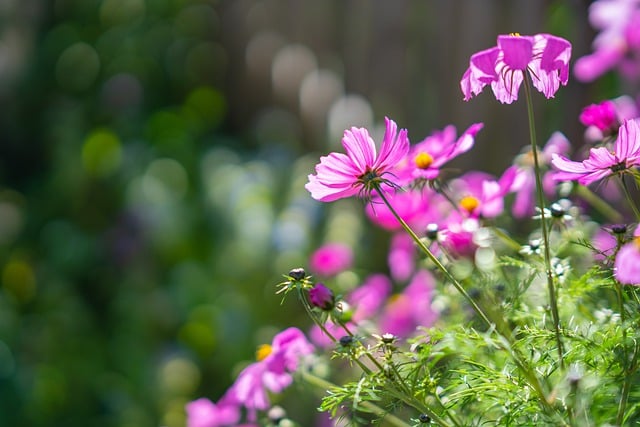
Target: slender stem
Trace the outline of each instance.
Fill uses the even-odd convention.
[[[397,427],[409,427],[409,424],[392,414],[386,411],[374,403],[367,401],[358,402],[358,404],[379,416],[384,417],[384,420],[390,424]],[[308,372],[300,372],[302,377],[306,382],[323,390],[329,390],[338,386],[326,380]],[[445,427],[449,425],[441,418],[432,411],[427,408],[420,408],[419,410],[426,410],[425,413],[435,422]]]
[[[545,200],[542,183],[541,172],[538,156],[538,149],[536,139],[535,122],[530,83],[529,78],[524,78],[525,95],[526,95],[529,124],[529,130],[534,162],[537,198],[541,214],[541,224],[544,243],[544,255],[549,297],[552,314],[553,324],[555,332],[560,367],[564,369],[563,350],[563,346],[561,338],[559,322],[559,314],[552,270],[549,240],[549,232],[545,216]]]
[[[629,191],[628,186],[625,180],[623,175],[619,175],[621,186],[621,187],[630,206],[633,211],[635,216],[636,216],[636,219],[640,220],[640,212],[634,200]]]
[[[611,223],[619,223],[623,220],[623,216],[618,211],[613,208],[605,201],[587,187],[580,185],[576,185],[574,190],[577,195],[588,203],[608,219]]]
[[[532,387],[539,396],[543,407],[549,412],[553,412],[542,386],[535,373],[518,353],[511,345],[513,340],[511,334],[497,329],[495,324],[490,321],[488,316],[476,303],[457,280],[435,256],[424,243],[406,223],[399,215],[390,203],[380,188],[376,186],[376,190],[387,207],[397,220],[420,248],[463,296],[467,300],[489,328],[491,332],[495,331],[503,338],[506,343],[502,343],[502,348],[509,353],[521,372],[523,372]]]
[[[627,403],[630,392],[633,379],[633,375],[638,367],[638,363],[639,343],[635,340],[635,347],[632,361],[628,369],[624,370],[626,371],[618,409],[616,424],[622,426],[624,421],[624,417]]]
[[[334,343],[338,341],[326,328],[323,323],[318,320],[316,316],[311,309],[310,305],[301,289],[298,287],[298,294],[299,298],[307,313],[312,320],[330,340]]]
[[[487,326],[487,327],[491,327],[493,323],[486,314],[477,304],[466,291],[462,285],[458,281],[449,271],[437,258],[425,244],[399,215],[390,203],[382,190],[378,187],[375,188],[377,192],[387,207],[404,229],[412,238],[422,251],[427,256],[455,287],[461,295],[465,298]]]

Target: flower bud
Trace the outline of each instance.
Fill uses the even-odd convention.
[[[301,268],[294,268],[289,272],[289,276],[293,279],[298,281],[303,279],[306,275],[305,269]]]
[[[312,305],[326,311],[334,310],[333,309],[335,306],[335,298],[333,292],[327,287],[321,283],[317,283],[313,288],[309,290],[309,299]]]

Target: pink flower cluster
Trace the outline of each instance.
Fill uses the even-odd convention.
[[[234,383],[217,403],[205,398],[201,398],[190,403],[186,406],[188,427],[220,427],[240,425],[242,407],[247,411],[247,427],[256,425],[258,410],[267,410],[270,406],[268,392],[280,393],[293,382],[293,374],[298,368],[300,359],[313,353],[314,347],[300,330],[292,327],[281,332],[274,337],[271,345],[262,345],[257,352],[258,361],[247,366],[239,375]]]

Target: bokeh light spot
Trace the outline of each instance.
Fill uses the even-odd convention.
[[[101,177],[107,176],[114,172],[120,166],[122,159],[122,149],[120,141],[117,135],[111,131],[106,129],[99,129],[92,132],[86,139],[82,151],[82,160],[85,170],[91,175]]]
[[[19,259],[15,259],[9,261],[4,267],[2,273],[2,284],[4,290],[18,301],[23,303],[32,299],[36,293],[36,279],[35,274],[31,266],[25,261]]]
[[[58,60],[56,66],[56,77],[59,85],[63,88],[73,92],[86,90],[94,83],[98,75],[100,68],[100,59],[94,48],[86,43],[80,42],[72,45],[63,51]]]
[[[193,393],[200,381],[200,372],[193,362],[184,358],[176,357],[171,359],[162,366],[160,373],[160,383],[164,391],[171,395],[185,395]]]
[[[222,122],[226,112],[226,103],[222,94],[213,88],[205,86],[194,89],[189,95],[185,102],[185,114],[200,127],[215,128]]]
[[[103,0],[100,10],[100,21],[106,26],[111,26],[123,24],[144,17],[145,13],[145,0]]]

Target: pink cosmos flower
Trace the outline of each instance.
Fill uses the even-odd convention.
[[[466,101],[479,94],[487,84],[491,85],[493,93],[500,102],[509,104],[517,100],[518,92],[527,71],[531,77],[534,87],[548,98],[552,98],[561,84],[566,85],[568,81],[568,70],[571,53],[571,44],[565,39],[547,34],[539,34],[532,36],[522,36],[516,34],[498,36],[496,47],[481,51],[471,56],[469,67],[463,75],[460,85]]]
[[[393,193],[389,193],[385,195],[388,200],[400,217],[414,229],[421,229],[429,223],[437,208],[443,201],[443,197],[427,187],[402,191],[397,191]],[[366,206],[365,211],[369,219],[375,224],[387,230],[398,230],[402,228],[400,224],[392,213],[384,203],[380,200],[379,196],[373,195],[372,202]]]
[[[351,248],[345,244],[337,243],[328,243],[315,250],[310,258],[310,264],[311,270],[321,276],[328,277],[333,276],[346,270],[352,265],[353,255]]]
[[[322,283],[317,283],[314,287],[308,291],[309,299],[312,306],[317,307],[323,310],[327,311],[332,310],[335,306],[335,297],[332,291]]]
[[[453,192],[459,196],[458,203],[461,212],[467,216],[472,217],[478,217],[493,218],[501,214],[504,209],[504,197],[512,187],[516,174],[516,167],[510,167],[503,174],[501,178],[497,181],[490,175],[483,172],[470,172],[453,181],[451,185]]]
[[[475,135],[483,128],[483,123],[476,123],[469,127],[460,137],[456,139],[456,131],[455,127],[451,125],[446,127],[441,131],[435,132],[414,146],[410,151],[404,168],[399,174],[407,180],[412,181],[418,178],[430,180],[437,178],[441,167],[452,159],[469,150],[473,147]]]
[[[584,186],[611,175],[626,172],[632,167],[640,165],[640,119],[626,120],[619,130],[618,136],[614,144],[612,153],[606,147],[590,148],[589,158],[581,162],[574,162],[559,154],[552,154],[552,164],[559,171],[554,174],[553,179],[557,181],[569,181],[576,180]]]
[[[239,407],[244,406],[247,410],[247,418],[253,423],[256,419],[258,410],[267,410],[270,404],[267,391],[278,393],[290,385],[293,380],[292,373],[298,368],[299,360],[303,357],[313,353],[314,348],[298,328],[288,328],[275,336],[271,345],[261,346],[258,351],[258,361],[247,366],[239,375],[234,383],[216,405],[210,405],[201,399],[187,405],[188,427],[213,427],[233,425],[239,420]]]
[[[622,123],[626,120],[638,117],[639,113],[635,100],[630,97],[625,95],[611,100],[606,100],[598,104],[593,104],[583,108],[580,118],[581,123],[588,127],[585,132],[585,140],[592,142],[600,142],[606,137],[616,133]]]
[[[578,59],[574,67],[574,74],[580,81],[589,82],[594,80],[606,72],[616,67],[628,79],[637,79],[640,75],[640,14],[640,0],[600,0],[593,3],[589,9],[589,19],[592,26],[601,32],[594,38],[593,46],[594,52]]]
[[[224,403],[215,404],[206,398],[201,398],[186,404],[187,422],[187,427],[212,427],[235,426],[240,419],[240,411],[238,406]]]
[[[640,226],[635,229],[633,240],[621,247],[616,257],[614,267],[614,276],[620,283],[625,284],[640,286]]]
[[[603,132],[609,132],[615,129],[619,126],[616,113],[615,104],[611,100],[606,100],[598,104],[591,104],[583,109],[579,117],[581,123],[586,126],[594,126]]]
[[[368,196],[375,187],[384,184],[394,187],[398,185],[388,178],[393,176],[389,172],[403,159],[409,148],[409,141],[407,135],[407,131],[403,129],[398,132],[396,123],[385,117],[386,129],[379,154],[377,153],[375,144],[366,129],[354,127],[344,132],[342,143],[347,153],[331,153],[320,158],[320,163],[315,166],[316,175],[309,175],[309,181],[305,186],[313,198],[320,201],[328,202],[356,195]]]
[[[514,163],[516,167],[516,174],[510,192],[515,193],[515,198],[512,207],[512,213],[516,218],[531,217],[535,212],[535,207],[536,203],[535,198],[535,172],[533,158],[533,154],[530,147],[526,151],[516,157]],[[541,152],[539,152],[539,158],[541,166],[544,167],[550,164],[552,154],[566,154],[569,150],[570,144],[566,137],[560,132],[554,132]],[[543,176],[543,189],[548,196],[554,195],[555,183],[552,178],[555,171],[546,171]]]

